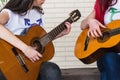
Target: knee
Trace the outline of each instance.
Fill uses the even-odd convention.
[[[59,66],[54,63],[50,62],[43,62],[41,65],[40,71],[41,73],[50,74],[57,74],[55,75],[60,74],[61,74],[61,72]]]

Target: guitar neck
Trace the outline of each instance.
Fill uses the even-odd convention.
[[[47,34],[46,34],[39,40],[44,48],[45,46],[45,45],[55,39],[56,37],[57,36],[63,31],[67,28],[65,24],[65,22],[67,22],[72,23],[77,21],[81,16],[81,15],[78,9],[76,10],[75,10],[70,13],[70,17],[68,18],[56,27]]]
[[[116,28],[112,30],[109,31],[110,35],[110,36],[114,36],[115,35],[120,34],[120,27]]]
[[[57,35],[58,35],[67,28],[65,24],[63,23],[67,22],[72,23],[73,21],[69,18],[67,19],[59,25],[53,29],[53,30],[48,33],[50,40],[54,40]]]
[[[52,30],[49,32],[47,32],[49,33],[45,35],[39,40],[41,41],[43,42],[41,42],[44,47],[47,43],[48,43],[55,39],[57,35],[58,35],[67,28],[65,24],[64,23],[66,22],[73,23],[73,21],[70,17],[68,18],[56,27]]]

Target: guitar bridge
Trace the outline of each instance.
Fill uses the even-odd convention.
[[[18,60],[24,71],[27,72],[29,71],[24,61],[21,56],[20,56],[16,50],[15,46],[13,49],[12,47],[12,50],[14,54]]]

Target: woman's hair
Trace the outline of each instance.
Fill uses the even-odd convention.
[[[108,8],[108,7],[113,5],[117,3],[117,0],[114,1],[114,3],[111,2],[114,0],[99,0],[99,6],[101,6],[100,9],[101,13],[102,11],[106,11]]]
[[[4,9],[5,8],[9,9],[15,13],[20,14],[24,15],[23,14],[23,13],[26,14],[28,10],[29,9],[30,9],[34,1],[35,0],[9,0],[3,8]],[[40,12],[42,12],[42,8],[40,7],[35,6],[34,8],[38,10]]]
[[[104,24],[104,18],[105,12],[108,8],[108,7],[116,4],[118,0],[114,0],[114,3],[112,2],[113,0],[96,0],[96,2],[94,8],[96,13],[95,18],[103,24]]]

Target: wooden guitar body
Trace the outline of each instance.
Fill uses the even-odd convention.
[[[0,40],[0,68],[4,75],[7,79],[8,80],[37,80],[37,78],[39,71],[41,62],[47,61],[51,59],[52,58],[54,54],[54,50],[53,43],[51,42],[47,44],[44,48],[44,49],[43,53],[41,53],[43,56],[43,58],[42,58],[38,61],[34,63],[33,63],[28,59],[27,59],[21,51],[17,50],[18,52],[21,56],[25,62],[26,65],[28,69],[28,70],[26,73],[20,64],[17,58],[12,50],[13,47],[14,49],[14,47],[3,40]],[[39,26],[35,26],[31,28],[30,29],[27,34],[28,35],[22,36],[16,36],[27,44],[31,46],[32,41],[37,38],[44,36],[47,33]]]
[[[93,63],[94,62],[98,59],[104,54],[107,52],[112,51],[116,52],[120,52],[120,42],[119,44],[120,40],[120,20],[117,20],[113,21],[105,26],[107,26],[107,29],[102,29],[102,31],[103,37],[97,38],[98,39],[88,38],[87,35],[88,29],[83,30],[80,34],[76,42],[75,49],[75,56],[84,63],[87,64]]]

